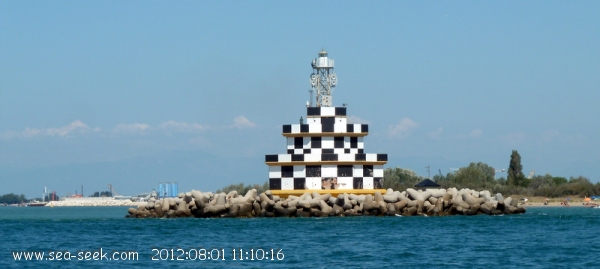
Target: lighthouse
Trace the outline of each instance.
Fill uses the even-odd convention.
[[[312,192],[338,194],[344,193],[365,194],[372,194],[377,191],[384,193],[383,186],[383,167],[387,162],[387,154],[377,153],[365,153],[364,139],[368,134],[368,125],[349,122],[347,116],[347,106],[337,107],[333,105],[332,93],[337,84],[337,77],[334,71],[334,62],[323,49],[311,63],[312,71],[310,75],[310,100],[307,104],[305,121],[295,124],[282,125],[282,134],[287,141],[286,154],[270,154],[265,156],[265,162],[269,169],[269,186],[272,193],[284,197],[291,195],[300,195],[306,192]]]

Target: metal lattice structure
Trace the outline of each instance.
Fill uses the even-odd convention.
[[[334,71],[334,60],[328,58],[328,53],[324,50],[320,51],[318,54],[318,58],[314,59],[311,64],[313,71],[310,77],[310,83],[312,88],[311,93],[311,98],[309,106],[313,108],[313,99],[312,92],[316,93],[316,107],[332,107],[332,90],[337,84],[337,77]]]

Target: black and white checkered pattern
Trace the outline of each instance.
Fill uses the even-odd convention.
[[[331,137],[316,137],[287,137],[287,149],[289,154],[299,154],[314,153],[318,154],[323,153],[337,153],[341,154],[348,153],[352,154],[357,153],[363,153],[364,146],[363,137],[345,137],[341,136]]]
[[[346,107],[307,107],[307,116],[310,117],[331,117],[342,116],[346,116],[346,111],[347,111]]]
[[[380,154],[364,153],[364,138],[368,133],[368,124],[347,124],[346,107],[307,107],[307,113],[306,124],[283,125],[283,135],[287,137],[287,154],[273,154],[265,156],[265,161],[269,166],[269,176],[270,188],[274,190],[324,189],[373,189],[382,188],[383,174],[383,166],[387,161],[387,154]]]
[[[270,166],[269,170],[270,188],[275,190],[314,189],[323,189],[322,183],[330,179],[337,179],[337,185],[336,189],[368,189],[381,188],[383,176],[383,165],[296,165],[292,166]]]
[[[305,162],[323,162],[327,161],[346,162],[350,163],[359,162],[361,163],[366,162],[387,162],[387,154],[370,154],[358,153],[354,154],[334,153],[323,153],[319,154],[315,153],[311,153],[307,154],[283,154],[265,155],[265,162],[269,164],[274,163],[282,163],[286,164],[291,162],[293,163],[295,162],[299,164]]]
[[[368,124],[347,124],[346,107],[307,107],[307,116],[305,124],[297,124],[283,125],[282,132],[285,136],[296,136],[300,134],[309,134],[312,136],[318,136],[321,134],[334,133],[345,136],[365,136],[368,132]]]
[[[329,123],[329,121],[322,121],[322,119],[314,118],[310,118],[306,120],[309,122],[314,121],[314,124],[301,124],[283,125],[282,133],[287,136],[297,134],[318,134],[325,133],[348,134],[353,134],[365,136],[368,131],[368,124],[346,124],[342,123],[338,124],[333,123]],[[346,122],[345,118],[331,118],[333,122],[337,121],[342,122]]]

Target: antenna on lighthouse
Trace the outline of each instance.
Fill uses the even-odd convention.
[[[332,107],[332,90],[337,84],[337,77],[334,72],[334,60],[328,58],[328,53],[324,50],[320,51],[318,54],[318,58],[314,59],[311,64],[313,71],[310,77],[310,83],[312,88],[311,93],[311,100],[310,104],[312,108],[312,93],[316,93],[316,107]]]

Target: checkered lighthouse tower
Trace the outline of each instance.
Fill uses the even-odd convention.
[[[311,64],[313,71],[310,77],[311,91],[311,100],[307,104],[306,122],[301,118],[299,124],[283,125],[282,132],[287,141],[287,154],[281,154],[265,155],[265,161],[269,168],[269,181],[270,189],[273,194],[285,197],[291,194],[301,194],[305,192],[313,192],[337,194],[342,193],[371,194],[376,191],[385,192],[382,188],[383,178],[383,166],[387,161],[387,154],[364,153],[364,137],[368,135],[368,124],[354,124],[347,121],[347,107],[332,107],[332,91],[337,84],[337,78],[334,72],[334,61],[328,57],[327,51],[322,50]],[[313,93],[316,95],[313,101]]]

